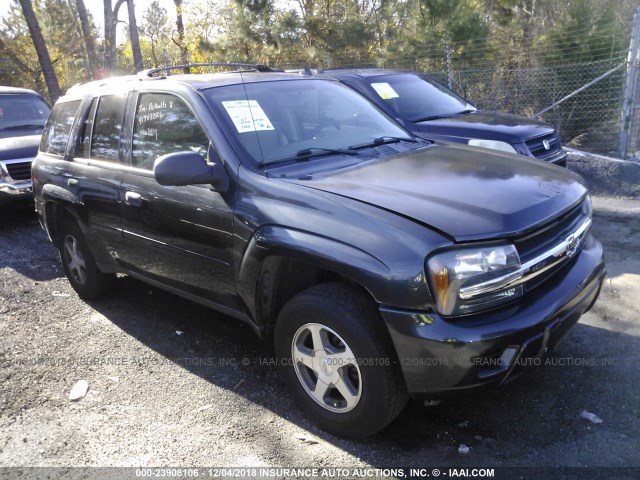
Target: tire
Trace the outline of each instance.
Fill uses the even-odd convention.
[[[85,238],[76,222],[67,218],[63,224],[61,239],[60,254],[62,266],[68,280],[73,288],[81,298],[89,300],[95,299],[106,293],[114,287],[116,280],[115,274],[105,274],[100,272],[88,247]]]
[[[342,437],[360,438],[372,435],[391,423],[406,405],[408,394],[390,337],[373,301],[357,288],[340,284],[327,283],[312,287],[295,296],[283,308],[278,316],[275,331],[275,350],[283,375],[297,402],[307,417],[329,432]]]

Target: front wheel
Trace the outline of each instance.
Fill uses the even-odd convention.
[[[329,432],[346,437],[364,437],[374,434],[395,419],[406,403],[408,396],[390,338],[373,302],[361,290],[341,284],[322,284],[311,288],[297,295],[285,305],[278,317],[275,333],[275,347],[285,378],[297,401],[308,417]]]
[[[94,299],[105,293],[113,287],[116,279],[115,275],[100,272],[88,247],[85,239],[79,227],[74,221],[67,219],[63,224],[60,254],[63,269],[71,285],[80,297],[84,299]]]

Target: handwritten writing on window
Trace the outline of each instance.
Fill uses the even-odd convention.
[[[138,115],[137,119],[138,123],[139,124],[143,124],[149,121],[161,119],[163,119],[165,115],[164,112],[158,111],[154,112],[153,112],[142,115]]]
[[[149,137],[153,137],[156,141],[158,138],[158,130],[154,128],[142,128],[144,129],[140,129],[137,133],[141,136]]]
[[[150,101],[145,103],[141,103],[138,107],[138,113],[142,113],[151,112],[155,111],[160,110],[172,109],[174,105],[174,100],[162,100],[160,101]]]

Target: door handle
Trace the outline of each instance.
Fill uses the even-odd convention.
[[[141,207],[143,204],[143,197],[139,194],[135,192],[126,191],[125,196],[125,203],[130,206],[135,207]]]
[[[73,178],[69,178],[67,184],[68,182],[68,186],[74,186],[78,184],[79,183],[77,179]]]

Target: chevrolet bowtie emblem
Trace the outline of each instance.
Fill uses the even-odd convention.
[[[566,255],[567,257],[571,257],[576,253],[578,245],[578,240],[574,235],[570,235],[565,241],[566,245]]]

